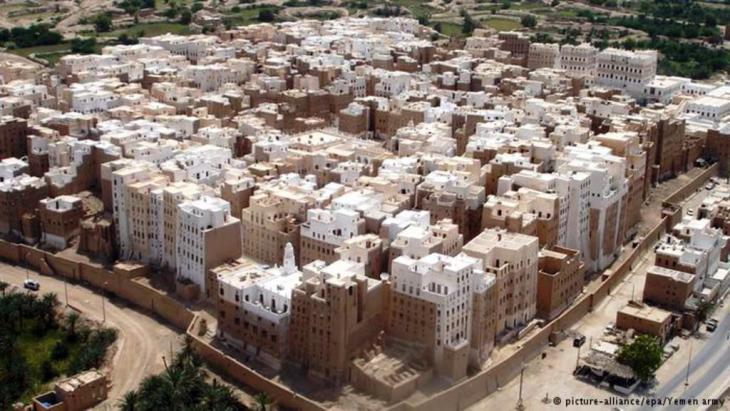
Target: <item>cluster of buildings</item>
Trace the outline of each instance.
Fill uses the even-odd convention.
[[[587,276],[609,267],[635,233],[652,186],[721,153],[710,147],[723,144],[725,112],[707,112],[703,100],[724,101],[724,87],[656,75],[657,52],[599,51],[590,46],[532,44],[524,33],[477,33],[459,50],[437,47],[430,40],[430,30],[409,18],[351,18],[248,26],[206,35],[140,38],[140,44],[104,47],[101,54],[62,56],[56,71],[21,76],[22,71],[0,67],[0,233],[7,238],[60,250],[71,247],[100,260],[137,260],[165,273],[184,298],[204,300],[217,308],[217,336],[264,366],[276,369],[293,366],[312,378],[335,384],[347,383],[391,402],[407,397],[435,376],[454,382],[488,363],[492,349],[524,335],[539,322],[554,319],[581,294]],[[657,253],[656,277],[696,278],[690,288],[698,293],[719,267],[714,257],[725,244],[703,219],[677,227],[677,233]]]

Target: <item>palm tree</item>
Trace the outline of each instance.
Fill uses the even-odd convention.
[[[76,327],[77,323],[80,318],[79,314],[73,311],[66,316],[66,323],[68,331],[68,336],[71,338],[75,338],[76,334]]]
[[[229,387],[219,384],[215,378],[212,384],[208,384],[204,389],[200,403],[200,408],[206,410],[222,411],[235,410],[239,408],[239,405],[233,394],[232,390]]]
[[[166,409],[175,410],[181,410],[185,409],[196,402],[200,395],[204,382],[200,376],[199,371],[190,363],[184,364],[168,366],[162,374],[150,377],[144,380],[141,386],[140,391],[141,401],[142,405],[141,409],[148,410]]]
[[[141,407],[139,407],[140,397],[139,393],[136,391],[129,391],[124,395],[120,401],[119,407],[121,411],[137,411],[141,409]]]
[[[703,300],[699,304],[696,310],[697,318],[698,322],[703,322],[707,319],[713,308],[715,306],[711,301]]]
[[[42,320],[47,327],[50,327],[55,322],[56,309],[59,304],[57,297],[55,293],[45,293],[38,305],[39,315]]]
[[[139,410],[146,410],[165,409],[175,405],[168,402],[169,397],[163,392],[162,387],[164,385],[162,375],[154,375],[144,379],[141,384],[139,390],[139,399],[137,403]]]
[[[268,406],[271,404],[271,400],[267,393],[263,392],[261,392],[255,396],[258,406],[258,411],[266,411],[268,410]]]

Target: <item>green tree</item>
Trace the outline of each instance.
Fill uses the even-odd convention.
[[[257,19],[261,22],[273,22],[275,19],[275,14],[271,9],[265,8],[267,9],[262,9],[259,11]]]
[[[54,345],[51,351],[51,360],[62,360],[68,357],[69,353],[68,348],[65,343],[61,341],[57,341]]]
[[[58,373],[53,366],[50,360],[46,359],[41,364],[41,378],[43,382],[47,382],[58,376]]]
[[[714,306],[712,302],[706,300],[702,300],[698,305],[696,312],[697,319],[700,323],[706,321],[708,317]]]
[[[475,29],[479,27],[478,23],[464,10],[463,13],[463,18],[462,33],[466,34],[467,35],[471,35]]]
[[[192,20],[192,14],[189,8],[183,8],[180,13],[180,23],[185,25],[189,24]]]
[[[56,320],[57,311],[56,310],[59,304],[59,302],[55,293],[46,293],[38,303],[38,308],[41,320],[47,329],[56,326]]]
[[[77,312],[73,311],[66,316],[66,331],[71,339],[76,338],[76,327],[81,317]]]
[[[135,37],[130,37],[127,33],[123,33],[118,36],[117,41],[119,43],[125,45],[129,45],[138,44],[138,39]]]
[[[619,351],[617,358],[619,362],[630,367],[639,379],[646,382],[653,378],[655,372],[661,364],[662,356],[662,349],[655,337],[648,335],[640,335],[631,343],[623,346]]]
[[[186,340],[184,347],[166,367],[163,373],[145,378],[140,385],[139,391],[132,391],[126,394],[118,405],[122,411],[154,411],[162,409],[170,409],[172,404],[180,404],[171,409],[175,410],[209,410],[234,411],[242,408],[229,388],[222,385],[214,380],[212,384],[207,383],[201,370],[201,361],[193,352],[190,342]]]
[[[140,401],[140,395],[135,391],[128,391],[122,398],[119,403],[119,407],[121,411],[136,411],[140,409],[138,405]]]
[[[96,39],[92,37],[93,38],[82,39],[78,38],[74,38],[71,42],[71,49],[73,53],[86,54],[93,54],[96,50]]]
[[[520,21],[522,25],[523,26],[529,28],[534,28],[537,24],[537,20],[535,16],[531,15],[524,15],[526,16],[522,16]]]
[[[11,336],[4,336],[0,338],[0,409],[12,409],[13,404],[27,388],[29,384],[30,378],[28,367],[25,357],[21,354],[16,345],[15,339]]]
[[[192,12],[195,13],[198,11],[202,10],[204,6],[202,6],[204,5],[200,2],[197,1],[192,4],[191,9]]]
[[[215,378],[212,383],[205,386],[203,390],[202,397],[200,401],[201,408],[206,410],[229,409],[233,410],[238,408],[238,403],[235,398],[231,389],[219,383]]]
[[[271,403],[271,400],[269,396],[265,392],[261,392],[255,396],[258,408],[257,411],[266,411],[268,410]]]
[[[709,14],[705,16],[704,25],[707,27],[713,27],[717,26],[717,20],[714,15]]]
[[[112,26],[112,22],[111,15],[107,13],[103,13],[98,15],[94,18],[93,23],[97,32],[106,32],[110,31]]]

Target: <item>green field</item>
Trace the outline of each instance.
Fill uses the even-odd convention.
[[[52,52],[54,53],[50,53],[39,55],[36,56],[47,61],[50,67],[51,66],[55,66],[63,56],[70,54],[69,52]]]
[[[114,37],[115,38],[122,34],[126,34],[130,37],[150,37],[168,33],[185,35],[190,33],[189,27],[185,24],[164,22],[162,23],[149,23],[139,24],[123,29],[113,31],[108,33],[104,33],[104,36]]]
[[[40,46],[8,50],[8,52],[27,58],[33,53],[36,57],[48,61],[49,65],[53,66],[57,64],[60,58],[71,53],[71,46],[70,42],[65,42],[56,45]],[[96,48],[96,52],[99,53],[104,44],[97,44]]]
[[[408,8],[411,12],[416,18],[421,17],[427,17],[431,15],[435,10],[434,8],[428,5],[425,1],[415,0],[393,0],[389,3],[393,5],[398,5],[405,8]]]
[[[33,397],[48,390],[51,385],[60,378],[77,374],[82,371],[102,367],[109,347],[117,338],[117,331],[112,329],[92,329],[89,325],[80,323],[80,317],[75,311],[61,316],[59,310],[60,304],[55,294],[50,293],[40,296],[22,293],[6,293],[8,284],[0,281],[0,322],[3,326],[0,331],[0,409],[12,409],[11,405],[18,401],[29,403]]]
[[[18,339],[18,344],[21,354],[25,358],[31,377],[31,383],[27,390],[21,398],[21,402],[29,403],[33,396],[48,390],[52,384],[42,382],[42,366],[43,362],[50,358],[54,345],[65,340],[66,333],[60,329],[55,329],[48,332],[40,338],[32,333],[25,333],[20,335]],[[69,354],[67,358],[53,361],[53,366],[57,371],[66,370],[69,366],[73,357],[77,356],[81,349],[79,344],[69,345]]]
[[[259,12],[265,9],[271,9],[276,11],[276,7],[264,6],[257,6],[255,7],[241,8],[240,12],[235,12],[227,13],[224,17],[224,21],[228,24],[235,26],[243,26],[251,24],[258,23],[258,18]]]
[[[460,24],[449,22],[439,22],[441,29],[440,33],[448,36],[453,37],[463,36],[462,29],[462,25]]]
[[[8,51],[14,54],[21,55],[19,56],[27,57],[31,54],[56,53],[68,50],[70,51],[70,43],[59,43],[61,44],[43,46],[39,46],[9,50]]]
[[[503,18],[488,18],[480,21],[480,23],[485,26],[490,27],[498,31],[509,31],[518,29],[523,26],[517,21],[509,19]]]
[[[510,9],[521,10],[532,10],[536,9],[543,8],[547,5],[541,2],[521,2],[519,3],[512,3],[510,7]]]

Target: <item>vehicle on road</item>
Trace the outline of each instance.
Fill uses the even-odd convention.
[[[705,189],[710,190],[712,190],[714,188],[714,184],[712,183],[708,183],[705,185]]]
[[[576,337],[575,337],[573,341],[573,347],[580,347],[585,344],[586,338],[584,335],[581,335]]]
[[[718,321],[715,319],[709,319],[706,323],[706,331],[710,332],[714,332],[716,329],[718,325]]]
[[[26,289],[33,291],[38,291],[40,287],[40,285],[38,281],[30,279],[26,279],[23,283],[23,287]]]

